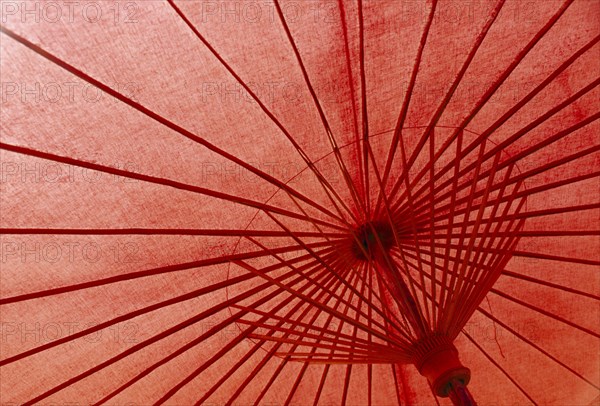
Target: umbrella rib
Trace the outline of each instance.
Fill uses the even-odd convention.
[[[509,277],[522,280],[540,285],[551,288],[560,290],[580,296],[590,298],[595,300],[600,301],[600,295],[593,294],[576,289],[572,288],[542,280],[529,276],[510,271],[505,269],[501,274]]]
[[[354,293],[358,295],[358,293],[349,282],[344,279],[333,270],[323,261],[319,258],[316,259],[337,277],[340,281]],[[268,280],[272,280],[272,278],[259,272],[253,267],[241,261],[235,261],[235,263],[243,267],[251,272],[256,273],[260,276]],[[321,308],[329,313],[332,310],[325,304],[310,302],[315,306]],[[358,309],[356,307],[340,298],[343,302],[349,306],[355,311],[361,313],[365,318],[365,315]],[[259,242],[249,237],[248,237],[251,241],[260,246],[265,247]],[[381,311],[370,304],[371,307],[377,312],[381,314]],[[279,257],[276,258],[283,263],[289,262]],[[332,314],[339,318],[340,313],[334,311]],[[381,334],[370,328],[369,331],[373,331],[374,335]],[[381,328],[383,327],[380,323],[376,323],[377,327]],[[363,330],[366,326],[359,324]],[[296,269],[291,265],[287,265],[294,269]],[[395,346],[400,343],[395,342]],[[334,295],[335,298],[340,296]],[[293,289],[289,290],[293,293]],[[303,276],[305,274],[299,273]]]
[[[406,94],[401,107],[391,143],[386,161],[382,183],[383,184],[382,193],[385,193],[385,189],[390,173],[393,160],[401,135],[410,105],[410,103],[416,82],[421,63],[423,53],[429,36],[429,32],[432,24],[436,9],[437,4],[437,0],[434,0],[431,5],[431,9],[420,39],[419,47],[417,53],[413,66]],[[376,208],[379,208],[380,201],[378,200]]]
[[[521,237],[542,237],[565,236],[600,236],[600,230],[566,230],[562,231],[552,230],[529,230],[527,231],[521,231],[517,234]],[[469,233],[470,236],[479,238],[487,236],[486,235],[485,231],[480,233]],[[443,233],[436,233],[434,236],[435,239],[439,239],[446,238],[449,234]],[[449,235],[452,238],[458,238],[461,234],[457,233],[453,233]],[[416,237],[419,239],[429,239],[429,235],[423,235]],[[499,221],[499,220],[491,221],[486,221],[490,219],[487,219],[482,222],[488,224]],[[500,236],[506,235],[506,233],[502,232],[497,234]],[[500,220],[501,221],[507,220],[508,218]],[[455,224],[461,224],[460,222]]]
[[[345,316],[341,313],[332,309],[328,306],[316,301],[312,300],[296,290],[278,281],[253,267],[252,266],[241,261],[235,261],[235,263],[251,272],[255,273],[270,282],[288,291],[293,294],[330,314],[332,314],[337,318],[345,321],[353,325],[357,325],[362,329],[370,332],[377,337],[396,346],[403,344],[395,339],[389,338],[380,332],[374,329],[370,329],[361,323],[357,323],[353,320]],[[349,306],[353,307],[352,305],[348,304]]]
[[[312,346],[311,351],[308,355],[307,361],[304,363],[286,400],[285,405],[289,405],[293,397],[293,396],[299,385],[302,377],[304,376],[305,372],[308,367],[309,363],[313,358],[316,352],[317,348],[316,346]],[[320,343],[322,341],[322,337],[324,337],[325,330],[322,330],[316,343]],[[338,326],[338,334],[340,333],[342,328],[343,322]],[[332,317],[330,314],[326,323],[327,325],[331,321]],[[295,346],[290,350],[293,355],[297,346]],[[346,315],[349,307],[346,305],[344,312]],[[334,353],[335,348],[331,348],[330,355]],[[336,308],[340,304],[340,300],[336,304]],[[355,273],[356,276],[359,273]],[[344,404],[344,402],[341,403]]]
[[[545,164],[539,167],[534,168],[510,178],[507,184],[510,184],[525,180],[539,174],[596,152],[600,149],[600,144],[589,148]],[[593,115],[566,129],[562,130],[550,137],[539,143],[538,146],[547,142],[554,142],[565,137],[571,133],[580,129],[600,118],[600,112]],[[536,188],[526,189],[518,193],[518,196],[534,194],[541,190],[547,189],[554,185],[561,183],[562,181],[546,184]],[[509,159],[503,162],[499,165],[499,169],[519,161],[513,157],[513,159]],[[453,189],[461,190],[467,188],[472,183],[468,180]],[[521,158],[529,154],[536,152],[533,147],[524,150]],[[434,199],[437,201],[442,201],[446,200],[450,191]],[[588,173],[572,179],[584,178],[595,176],[595,172]],[[448,204],[438,208],[439,212],[448,209]],[[471,198],[470,195],[459,199],[460,203]],[[490,174],[488,170],[482,174],[483,178]],[[479,197],[483,191],[477,191],[475,197]],[[492,190],[498,189],[501,185],[495,185]],[[464,209],[459,210],[462,213]]]
[[[462,80],[471,63],[484,40],[503,7],[505,0],[498,0],[489,18],[478,35],[466,59],[463,63],[459,72],[453,81],[444,98],[432,116],[430,121],[421,138],[415,148],[410,158],[406,167],[404,167],[401,174],[391,189],[390,196],[394,196],[397,190],[400,186],[405,177],[409,177],[409,171],[416,161],[420,153],[428,138],[432,136],[432,132],[445,110]]]
[[[320,383],[315,394],[314,404],[317,405],[330,367],[330,364],[326,364],[323,370],[321,378]],[[337,330],[337,334],[340,334],[343,326],[343,322],[338,325]],[[344,313],[346,316],[350,306],[346,305],[344,309]],[[329,315],[327,320],[325,324],[329,324],[332,319],[332,315]],[[311,359],[317,349],[313,348],[310,355]],[[333,308],[337,309],[341,303],[339,300]],[[356,281],[358,281],[358,277],[359,273],[358,272],[353,275],[357,278]],[[342,295],[344,295],[347,288],[346,286]],[[369,328],[371,327],[370,318],[369,320]],[[330,351],[330,355],[333,356],[333,351]],[[309,364],[305,363],[303,367],[304,368]],[[369,306],[368,308],[369,312],[371,309]],[[364,288],[364,282],[363,285]]]
[[[256,406],[266,394],[275,380],[283,369],[289,360],[289,357],[285,357],[274,372],[269,380],[255,401]],[[261,362],[247,378],[245,382],[247,382],[261,369],[262,369],[265,363]],[[274,355],[282,343],[278,343],[273,346],[269,352],[269,356]],[[229,400],[227,404],[228,405],[232,404],[233,400],[242,392],[239,389]],[[318,308],[313,317],[313,322],[323,311]],[[339,296],[333,308],[337,309],[342,302]],[[341,280],[337,280],[336,286],[333,290],[337,290],[341,285]],[[348,288],[348,287],[344,285],[341,297],[344,295]],[[332,319],[333,315],[329,313],[327,325]],[[356,272],[351,276],[351,280],[356,276]],[[330,294],[329,297],[331,298],[334,296]],[[293,322],[297,324],[297,321]]]
[[[336,204],[330,193],[335,194],[335,190],[317,168],[299,144],[294,139],[290,133],[234,70],[199,31],[189,19],[174,2],[173,0],[166,0],[176,13],[194,34],[206,47],[221,64],[252,98],[259,106],[265,114],[279,129],[285,136],[316,177],[332,203],[337,208]],[[322,207],[315,202],[305,197],[295,190],[291,189],[294,195],[302,200],[307,199],[306,202],[318,208],[322,211],[327,209]],[[342,223],[347,224],[345,218],[336,216],[328,211],[324,212]],[[286,188],[282,189],[290,193]]]
[[[369,167],[369,162],[367,150],[367,146],[369,142],[368,111],[367,106],[366,81],[364,62],[364,29],[363,6],[362,0],[358,0],[358,6],[359,40],[359,64],[361,100],[362,137],[363,153],[363,164],[365,192],[365,204],[367,215],[367,220],[370,220],[371,216],[370,205]]]
[[[554,25],[573,2],[575,0],[567,0],[545,25],[519,53],[508,67],[476,103],[474,107],[465,118],[461,124],[447,140],[433,159],[429,161],[420,174],[416,177],[419,181],[427,170],[429,166],[433,167],[435,162],[441,157],[446,150],[454,141],[459,131],[464,130],[469,123],[483,107],[512,73],[526,56]]]
[[[340,13],[340,19],[342,27],[345,59],[348,79],[348,86],[350,93],[352,109],[353,127],[355,140],[355,144],[360,151],[360,138],[358,126],[358,115],[356,103],[356,90],[354,84],[353,72],[350,59],[350,55],[348,33],[348,29],[345,14],[345,9],[342,0],[338,0],[338,9]],[[364,184],[363,169],[363,163],[361,159],[357,159],[359,176],[358,177],[360,181],[363,194],[363,197],[366,196],[366,185]]]
[[[501,117],[497,120],[481,134],[468,146],[464,149],[460,156],[455,157],[456,160],[465,158],[479,143],[486,139],[519,110],[535,97],[536,95],[544,89],[565,70],[569,67],[581,56],[593,47],[600,40],[600,36],[597,36],[576,52],[568,59],[556,69],[543,81],[514,106],[510,109]],[[454,164],[451,160],[444,168],[440,169],[436,175],[436,180],[448,170]],[[582,93],[578,93],[565,101],[564,105],[561,109],[585,94],[586,92]],[[412,182],[416,184],[424,175],[426,168],[424,168],[415,178]],[[502,143],[502,147],[498,146],[497,149],[504,149],[508,143]],[[417,194],[421,194],[422,190],[419,190]]]
[[[454,261],[453,267],[453,271],[450,278],[448,290],[448,294],[445,296],[442,307],[444,310],[442,317],[446,314],[446,311],[454,311],[454,306],[456,294],[454,289],[457,278],[462,276],[458,274],[458,265],[459,261]],[[469,218],[474,198],[474,192],[478,182],[472,181],[471,188],[467,201],[467,209],[465,213],[465,223]],[[483,152],[485,148],[485,143],[483,143],[480,148],[480,152],[478,158],[475,172],[474,179],[478,179],[482,161]],[[466,226],[463,226],[460,239],[457,245],[457,250],[462,248],[464,240],[467,235],[467,230]],[[447,242],[448,248],[452,245],[448,239]],[[441,327],[445,330],[450,327],[446,325]],[[445,319],[450,321],[450,316]],[[450,253],[448,249],[446,253]]]
[[[346,403],[347,396],[352,368],[352,364],[347,364],[347,371],[345,380],[343,396],[342,400],[342,404],[345,405]],[[361,289],[361,298],[359,298],[359,308],[361,308],[363,303],[362,296],[364,296],[364,292],[366,285],[366,276],[368,264],[364,264],[362,268],[363,268],[364,277]],[[353,330],[353,339],[357,339],[358,328],[357,330],[356,325]],[[356,321],[359,321],[359,315],[357,312],[356,317]],[[357,283],[359,282],[354,282]]]
[[[302,246],[310,253],[325,267],[331,270],[328,264],[326,263],[320,258],[316,255],[310,247],[306,246],[306,244],[296,236],[291,233],[287,227],[278,220],[274,216],[269,213],[266,214],[283,229],[290,233],[290,236]],[[259,246],[268,251],[268,248],[261,244],[253,238],[247,237],[252,241]],[[376,312],[383,316],[383,313],[379,309],[375,308],[374,309]],[[352,286],[348,286],[355,292],[353,293],[359,293],[354,290]],[[348,281],[341,281],[346,285],[348,285]],[[394,325],[395,323],[390,320],[390,323]]]
[[[181,347],[166,357],[162,358],[161,360],[146,368],[124,384],[96,403],[95,405],[103,404],[153,371],[180,355],[201,343],[205,339],[209,337],[205,335],[197,338]],[[223,329],[240,318],[232,316],[227,321],[227,323],[223,323],[219,326],[214,326],[215,331],[219,330],[221,326]],[[282,302],[281,307],[293,300],[293,296],[290,296]],[[241,336],[246,333],[240,333]],[[243,311],[239,313],[247,313]],[[316,270],[316,266],[313,270]]]
[[[58,392],[101,370],[130,355],[142,349],[198,322],[225,309],[231,304],[249,297],[265,289],[272,287],[271,283],[265,283],[218,304],[174,326],[139,343],[101,363],[58,385],[22,404],[28,406],[33,405],[53,394]],[[294,275],[294,271],[290,271],[276,278],[278,280],[283,280]],[[259,302],[269,300],[269,296],[277,296],[280,292],[277,290],[259,300]],[[215,328],[209,330],[214,332]]]
[[[275,355],[276,351],[283,343],[277,342],[269,351],[268,353],[247,377],[241,385],[239,385],[237,390],[230,397],[226,404],[227,405],[231,405],[235,399],[239,396],[273,355]],[[335,284],[334,290],[339,288],[341,281],[333,279],[333,275],[329,274],[328,277],[331,278],[330,287],[334,282]],[[203,404],[205,400],[207,400],[210,395],[210,390],[195,404]],[[299,319],[301,319],[305,317],[312,308],[308,305],[303,311]],[[260,348],[263,344],[267,342],[267,339],[263,339],[256,344],[254,348]],[[291,317],[295,312],[295,310],[289,313],[278,325],[283,325],[285,318]],[[317,312],[313,317],[311,322],[315,322],[317,315],[321,312]],[[321,290],[319,295],[326,295],[325,291]],[[260,394],[256,401],[257,404],[262,397]],[[268,336],[274,334],[274,331],[269,331]],[[314,287],[315,293],[318,289],[318,287]],[[288,336],[288,333],[284,334],[284,338]],[[299,304],[305,304],[301,300]],[[221,385],[222,381],[218,384]],[[286,361],[282,361],[284,364]]]
[[[282,11],[278,0],[274,0],[275,7],[280,21],[285,31],[303,76],[303,78],[311,95],[314,104],[319,114],[321,121],[330,143],[340,170],[345,180],[352,197],[357,207],[364,210],[358,198],[358,195],[346,166],[341,156],[339,148],[331,129],[325,113],[323,109],[310,79],[304,63],[301,56]],[[358,223],[358,221],[352,212],[344,203],[338,194],[334,192],[336,197],[340,203],[349,214],[354,221]]]
[[[171,265],[123,274],[105,278],[40,291],[4,298],[0,298],[0,305],[18,302],[67,293],[80,290],[92,288],[119,282],[145,277],[195,268],[227,263],[232,261],[246,259],[257,258],[277,253],[291,252],[300,250],[297,246],[274,248],[271,253],[267,253],[263,250],[217,257],[201,260]],[[325,246],[329,250],[329,243],[313,243],[309,246],[316,248]],[[291,261],[294,262],[301,260],[310,259],[311,255],[307,254]]]
[[[504,298],[529,309],[548,317],[588,334],[597,338],[600,338],[600,333],[591,330],[552,313],[541,308],[516,298],[508,294],[497,289],[491,288],[490,292],[494,293]]]
[[[255,401],[255,404],[258,404],[268,391],[275,380],[279,375],[290,359],[290,357],[285,357],[271,376],[271,377]],[[281,347],[282,343],[278,343],[269,351],[269,356],[276,353],[277,350]],[[312,324],[323,311],[318,308],[312,318],[311,322]],[[228,405],[232,404],[233,400],[238,396],[241,391],[238,390],[228,401]],[[333,308],[337,309],[342,302],[339,298],[338,298]],[[338,290],[342,283],[338,280],[334,289]],[[333,315],[328,314],[327,324],[332,321]],[[344,285],[342,295],[344,295],[348,288]],[[261,362],[260,369],[265,365]],[[300,320],[306,315],[303,315],[298,319]],[[355,273],[351,278],[357,277]],[[298,346],[294,345],[292,351]],[[297,324],[296,319],[293,324]],[[334,296],[330,295],[328,296],[331,298]],[[287,337],[286,333],[285,337]]]
[[[516,213],[508,215],[505,219],[518,218],[531,218],[549,216],[560,214],[569,213],[576,211],[583,211],[596,209],[600,209],[600,203],[590,203],[592,204],[575,205],[575,206],[544,209],[533,211]],[[546,189],[531,188],[517,193],[515,197],[522,197],[546,191]],[[582,180],[578,177],[569,179],[569,182],[560,181],[560,186],[555,186],[555,183],[551,183],[547,184],[550,189],[572,183],[575,183]],[[493,223],[499,221],[499,219],[491,218],[487,218],[485,221]],[[435,221],[442,221],[446,218],[441,215],[435,218]],[[435,226],[435,230],[446,228],[444,225]],[[463,211],[456,211],[454,214],[460,215]],[[594,176],[600,176],[600,171],[592,175]],[[591,176],[588,173],[583,180],[587,179]],[[475,223],[469,220],[468,225],[472,225]],[[444,234],[452,236],[452,232]],[[496,199],[502,203],[503,199]],[[452,218],[455,216],[450,216],[448,217]]]
[[[227,345],[223,347],[216,353],[187,376],[162,396],[154,405],[159,405],[163,404],[175,394],[191,382],[206,369],[222,357],[246,338],[250,329],[246,329],[243,333],[239,334],[236,338],[230,341]],[[182,353],[201,342],[201,336],[177,351]],[[243,310],[227,320],[227,324],[234,322],[247,312]],[[253,304],[258,306],[267,301],[260,299]],[[300,289],[303,290],[311,286],[308,283],[303,285]],[[283,289],[276,289],[277,295],[282,293]],[[326,275],[327,274],[321,270],[321,276]],[[318,268],[315,268],[314,272],[318,272]],[[296,282],[300,279],[296,278]],[[273,295],[269,300],[273,298]]]
[[[15,355],[4,359],[0,361],[0,367],[17,361],[74,340],[104,329],[114,325],[162,308],[201,296],[248,280],[253,278],[254,274],[245,274],[217,283],[193,291],[128,313],[114,318],[80,331]],[[268,272],[282,268],[282,267],[273,265],[264,269]],[[315,264],[313,262],[303,265],[300,269],[307,268]]]
[[[101,172],[169,187],[176,189],[207,196],[235,203],[265,211],[270,211],[290,217],[306,221],[313,221],[328,227],[343,230],[341,227],[322,220],[308,218],[300,214],[252,200],[209,189],[164,178],[131,172],[124,170],[90,162],[72,158],[66,157],[29,148],[0,142],[0,149],[69,165],[76,166]]]
[[[267,237],[289,237],[288,233],[280,231],[245,229],[195,229],[173,228],[65,228],[34,228],[24,227],[12,228],[0,227],[0,234],[13,235],[153,235],[165,235],[208,236],[221,236],[242,237],[246,236]],[[345,237],[345,234],[339,233],[310,232],[302,231],[293,231],[293,234],[304,237],[331,237],[336,238]]]
[[[476,258],[481,254],[483,246],[483,241],[480,242],[479,246],[475,248],[475,238],[473,238],[473,233],[477,233],[482,223],[482,219],[486,205],[489,198],[489,192],[494,180],[496,173],[496,169],[499,159],[499,153],[494,161],[491,173],[487,180],[482,202],[477,212],[473,231],[469,232],[465,224],[468,220],[470,213],[465,216],[465,220],[460,237],[460,246],[466,237],[470,242],[465,253],[465,257],[462,262],[458,271],[458,261],[455,261],[454,268],[458,276],[457,286],[451,289],[459,292],[455,295],[459,301],[461,297],[468,297],[469,291],[469,287],[464,284],[465,279],[473,276],[474,267],[467,269],[468,258],[470,257],[474,249]],[[497,233],[502,223],[499,222],[493,234],[489,239],[488,248],[497,237]],[[480,161],[486,144],[482,142],[481,152],[479,157]],[[474,180],[478,178],[480,168],[482,167],[480,163],[477,168],[477,173],[474,177]],[[477,181],[473,181],[473,192],[476,187]],[[505,214],[508,212],[510,205],[506,205]],[[508,235],[514,237],[514,231]],[[498,208],[497,202],[493,208]],[[489,238],[487,232],[485,238]],[[473,201],[469,201],[470,206]],[[502,243],[498,241],[498,246]],[[489,231],[486,226],[486,232]],[[430,254],[433,254],[433,249]]]
[[[490,313],[486,312],[482,307],[478,307],[478,311],[491,320],[502,327],[527,344],[534,348],[540,352],[545,356],[564,368],[576,376],[596,389],[600,390],[600,386],[595,384],[581,374],[577,372],[566,364],[536,344],[532,341],[516,331],[500,320],[495,317]]]
[[[118,92],[101,82],[97,80],[45,50],[22,37],[0,24],[0,32],[6,35],[37,54],[107,94],[115,98],[155,121],[191,140],[201,145],[258,176],[289,194],[294,196],[317,209],[335,220],[345,223],[345,221],[311,199],[302,194],[281,181],[240,159],[202,138],[140,104]]]
[[[532,398],[516,381],[509,373],[480,346],[466,331],[461,332],[471,341],[490,362],[504,374],[517,389],[535,405],[538,405]]]
[[[600,77],[539,117],[487,152],[484,158],[484,162],[488,160],[525,135],[563,109],[567,107],[592,90],[600,84]],[[559,139],[569,134],[571,128],[577,129],[594,120],[589,117],[581,121],[587,122],[584,124],[578,123],[566,130],[560,131],[551,138],[557,137]],[[529,153],[535,152],[550,144],[549,139],[545,139],[536,144],[528,148]],[[487,130],[483,134],[487,133],[486,138],[480,138],[469,146],[469,152],[489,136],[493,132]],[[502,163],[502,167],[514,162],[524,157],[522,151],[518,159],[513,156]],[[473,170],[474,164],[470,164],[461,171],[460,176],[463,176]],[[445,167],[439,170],[436,176],[436,180],[445,173],[453,162],[451,162]],[[446,181],[436,187],[436,193],[449,186],[449,181]],[[459,156],[455,157],[454,161],[465,158],[466,154],[464,152]],[[417,195],[421,195],[427,187],[423,186],[417,191]],[[438,196],[437,200],[443,199],[450,192],[446,192],[443,196]],[[399,200],[395,208],[397,209],[401,201]],[[425,200],[425,197],[418,202]],[[415,179],[414,183],[420,179]]]

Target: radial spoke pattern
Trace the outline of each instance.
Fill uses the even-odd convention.
[[[469,23],[456,28],[448,16],[448,2],[419,2],[420,18],[394,25],[384,18],[414,18],[394,4],[349,0],[298,3],[272,0],[268,22],[245,3],[210,2],[200,5],[168,0],[141,5],[140,22],[155,19],[174,33],[130,27],[114,33],[135,40],[139,64],[126,63],[124,51],[97,43],[109,62],[100,68],[76,37],[81,25],[28,25],[12,8],[0,26],[4,60],[15,59],[9,79],[45,78],[83,85],[103,98],[99,104],[33,108],[11,83],[3,91],[2,167],[2,291],[2,399],[28,405],[75,399],[98,405],[135,399],[144,404],[387,404],[440,403],[438,391],[422,377],[423,353],[431,343],[454,344],[473,375],[472,393],[489,403],[509,395],[534,404],[551,400],[542,383],[572,385],[559,399],[593,400],[599,389],[597,362],[575,355],[575,347],[598,346],[598,268],[600,264],[598,99],[600,78],[598,29],[573,27],[573,22],[600,14],[598,6],[570,0],[544,3],[529,25],[511,20],[525,13],[506,0],[493,1],[469,11]],[[75,237],[87,247],[122,238],[146,248],[138,263],[90,261],[84,269],[71,261],[28,261],[29,256],[52,258],[60,244],[78,248]],[[90,114],[130,117],[131,121],[103,123],[132,133],[118,145],[101,146],[94,131],[87,135],[47,135]],[[150,91],[133,97],[108,79],[121,64],[153,86],[170,83],[163,100]],[[112,185],[38,184],[51,167],[116,178]],[[141,164],[134,170],[111,163],[111,156],[126,156],[140,133],[149,138],[157,139],[139,150],[157,154],[165,162],[153,162],[141,153],[130,158]],[[93,337],[121,330],[129,322],[144,329],[135,340],[95,344]],[[282,77],[294,86],[294,101],[274,99],[256,79],[272,84]],[[47,326],[59,315],[83,319],[86,326],[48,337]],[[285,159],[301,164],[292,171],[276,174],[254,159]],[[204,158],[224,163],[219,177],[199,177]],[[538,383],[514,365],[531,358],[529,370],[551,370]],[[15,322],[39,313],[44,337]],[[34,371],[35,386],[12,382],[26,371]],[[160,62],[147,56],[172,43]],[[501,392],[495,394],[481,382],[496,379]],[[480,326],[491,327],[494,339],[477,333]],[[45,137],[32,138],[36,119]],[[172,68],[173,81],[154,75]],[[515,97],[505,97],[509,85],[520,87]],[[82,219],[80,207],[99,209]],[[49,374],[59,359],[68,366]],[[549,63],[535,74],[540,57]],[[390,79],[404,74],[404,87]],[[51,35],[63,32],[65,45]],[[195,110],[206,123],[190,118]],[[386,63],[390,37],[395,41]],[[9,396],[6,384],[18,388]]]

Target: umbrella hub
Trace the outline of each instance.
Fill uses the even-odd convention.
[[[427,378],[434,392],[441,397],[450,397],[455,405],[473,406],[476,405],[467,388],[471,374],[469,369],[463,366],[458,357],[458,352],[451,339],[443,335],[432,335],[417,342],[413,347],[413,363],[421,374]]]
[[[361,225],[355,229],[352,244],[352,251],[355,257],[360,260],[367,260],[374,257],[372,256],[379,247],[386,251],[390,249],[393,244],[394,239],[393,232],[389,224],[384,221],[370,221]]]

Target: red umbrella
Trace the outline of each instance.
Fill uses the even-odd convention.
[[[586,405],[599,403],[600,275],[598,155],[600,2],[594,0],[469,2],[344,0],[52,2],[1,1],[2,133],[1,148],[2,260],[0,305],[2,322],[1,395],[3,404],[262,404],[377,404],[527,404]]]

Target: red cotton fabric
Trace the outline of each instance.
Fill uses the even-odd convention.
[[[599,166],[600,2],[596,0],[238,0],[26,1],[0,0],[1,136],[0,405],[69,405],[92,404],[129,405],[428,405],[473,404],[456,398],[465,387],[478,405],[600,405],[600,201]]]

